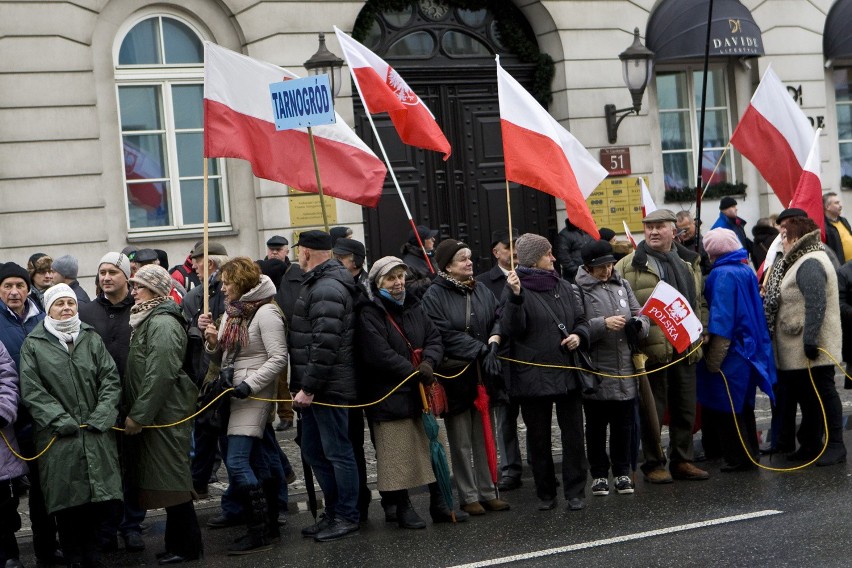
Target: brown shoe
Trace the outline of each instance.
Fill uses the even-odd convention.
[[[694,481],[701,480],[705,480],[709,479],[709,473],[695,466],[690,462],[679,462],[670,466],[671,471],[671,475],[674,479],[683,480],[690,480]]]
[[[655,469],[649,472],[644,472],[644,477],[645,481],[654,484],[668,484],[674,482],[672,477],[667,470],[663,469]]]
[[[480,502],[480,504],[485,510],[490,511],[506,511],[510,509],[510,504],[507,502],[496,498],[488,501]]]
[[[472,502],[462,506],[461,509],[467,513],[472,516],[479,516],[484,515],[486,511],[480,503],[476,502]]]

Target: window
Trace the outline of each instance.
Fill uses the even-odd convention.
[[[184,22],[170,16],[153,16],[136,23],[122,39],[116,58],[116,77],[121,139],[123,147],[125,192],[129,230],[136,233],[196,228],[203,223],[203,44],[197,32]],[[209,219],[211,226],[229,224],[223,159],[209,159],[208,163]]]
[[[840,68],[833,71],[837,112],[837,126],[841,172],[841,185],[845,188],[852,188],[852,68]]]
[[[666,192],[694,189],[696,178],[696,154],[699,143],[699,127],[703,70],[690,68],[682,71],[658,71],[656,75],[656,86],[659,111],[665,185]],[[731,124],[725,71],[722,67],[708,70],[707,99],[704,135],[704,153],[701,162],[703,180],[706,186],[718,184],[733,183],[735,179],[731,151],[727,152],[711,180],[710,176],[730,138]]]

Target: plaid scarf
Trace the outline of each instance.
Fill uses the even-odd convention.
[[[248,346],[248,325],[255,314],[260,307],[271,302],[273,297],[262,298],[262,299],[251,301],[240,300],[232,302],[226,302],[225,311],[228,317],[221,335],[219,342],[221,350],[230,352],[238,344],[244,348]]]

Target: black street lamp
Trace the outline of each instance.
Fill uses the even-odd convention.
[[[325,34],[320,32],[318,37],[319,41],[319,47],[316,53],[308,60],[304,64],[310,75],[314,75],[327,74],[330,79],[332,94],[335,98],[339,93],[342,85],[341,76],[341,72],[344,61],[328,50],[325,43]]]
[[[616,143],[618,127],[624,118],[633,113],[638,114],[640,110],[643,95],[653,70],[653,52],[646,48],[641,42],[639,34],[638,26],[634,31],[634,39],[632,45],[618,56],[622,62],[624,80],[632,96],[633,106],[618,110],[614,104],[605,104],[605,115],[608,138],[610,144]]]

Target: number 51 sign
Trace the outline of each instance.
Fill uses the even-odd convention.
[[[630,151],[630,147],[613,147],[609,148],[602,148],[600,151],[600,162],[607,171],[609,176],[626,176],[631,175]]]

